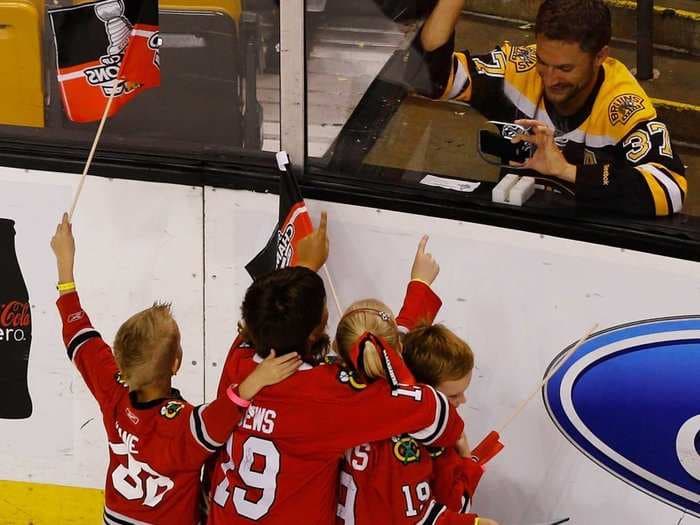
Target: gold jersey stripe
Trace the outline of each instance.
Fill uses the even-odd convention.
[[[665,193],[660,184],[652,174],[640,167],[635,168],[643,175],[652,195],[654,201],[656,216],[665,216],[669,215],[669,205]]]
[[[655,167],[665,173],[674,180],[674,182],[678,185],[682,192],[684,197],[687,195],[688,185],[687,179],[683,176],[675,172],[662,164],[658,163],[650,163]]]

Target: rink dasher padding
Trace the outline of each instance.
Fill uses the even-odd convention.
[[[602,328],[644,319],[698,313],[700,265],[692,262],[495,227],[368,208],[306,200],[314,220],[322,209],[328,209],[331,253],[328,265],[343,306],[363,297],[376,297],[398,309],[415,247],[422,232],[431,235],[428,247],[442,266],[435,288],[445,302],[438,318],[464,337],[475,350],[477,371],[463,410],[470,440],[475,443],[503,419],[532,390],[553,358],[595,322]],[[77,245],[76,278],[83,302],[96,327],[110,341],[121,321],[158,298],[172,300],[183,338],[184,364],[174,384],[194,403],[211,398],[238,319],[240,302],[250,280],[242,268],[267,240],[277,215],[277,196],[240,191],[94,178],[88,180],[74,220]],[[17,251],[32,307],[33,333],[28,380],[35,411],[28,420],[0,420],[0,478],[16,482],[84,487],[91,497],[64,496],[88,510],[104,480],[107,454],[98,408],[68,361],[59,337],[59,320],[55,310],[55,268],[48,242],[61,212],[69,203],[77,176],[0,168],[0,216],[13,218],[17,224]],[[475,510],[506,524],[529,524],[570,515],[573,523],[676,523],[681,512],[631,487],[598,467],[568,442],[550,420],[540,399],[536,399],[502,437],[506,448],[490,466],[474,502]],[[53,504],[37,490],[0,507],[0,523],[7,519],[40,520],[39,503]],[[334,307],[329,307],[331,334],[337,318]],[[696,518],[685,517],[684,525],[700,523]]]

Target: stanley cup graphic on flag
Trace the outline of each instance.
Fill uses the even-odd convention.
[[[280,172],[279,207],[278,223],[266,245],[245,267],[253,279],[277,269],[295,265],[297,253],[296,246],[299,241],[313,232],[313,228],[310,217],[294,174],[291,170],[287,153],[283,151],[276,154],[276,158]]]
[[[76,122],[89,122],[101,119],[110,96],[115,96],[108,116],[112,116],[143,89],[159,86],[160,80],[158,9],[157,0],[107,0],[72,7],[49,10],[54,36],[57,57],[58,77],[66,113],[69,119]]]

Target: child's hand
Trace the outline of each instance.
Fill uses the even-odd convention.
[[[75,241],[72,232],[72,226],[68,218],[68,213],[63,213],[62,222],[57,225],[56,231],[51,240],[51,246],[56,258],[58,270],[59,282],[69,282],[73,281],[73,272],[75,252]]]
[[[459,440],[456,442],[455,447],[459,455],[463,458],[471,458],[471,451],[466,435],[463,433]]]
[[[253,398],[263,387],[278,383],[290,376],[301,366],[302,360],[296,352],[279,357],[275,357],[275,351],[271,350],[269,354],[241,384],[239,387],[239,394],[242,399],[249,400]]]
[[[440,269],[438,264],[430,253],[425,253],[425,248],[428,241],[428,236],[424,235],[420,240],[411,271],[411,280],[419,280],[431,285],[437,276]]]
[[[318,271],[325,263],[328,257],[329,249],[329,241],[327,235],[327,212],[322,211],[319,227],[310,234],[300,240],[297,246],[297,260],[296,265],[306,267],[314,271]]]

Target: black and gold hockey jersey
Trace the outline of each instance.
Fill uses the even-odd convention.
[[[415,44],[421,64],[417,71],[428,72],[428,76],[416,74],[409,80],[418,93],[436,99],[466,102],[489,119],[510,122],[522,118],[536,119],[555,129],[556,140],[568,162],[578,167],[574,188],[578,204],[599,209],[645,217],[664,216],[680,212],[688,189],[684,165],[673,151],[667,126],[659,121],[650,99],[628,69],[616,59],[608,58],[602,65],[597,84],[581,110],[572,116],[561,117],[543,95],[543,83],[536,69],[537,57],[535,46],[516,46],[506,41],[486,55],[470,55],[469,51],[454,52],[453,38],[440,48],[430,52],[421,50],[419,37]]]

